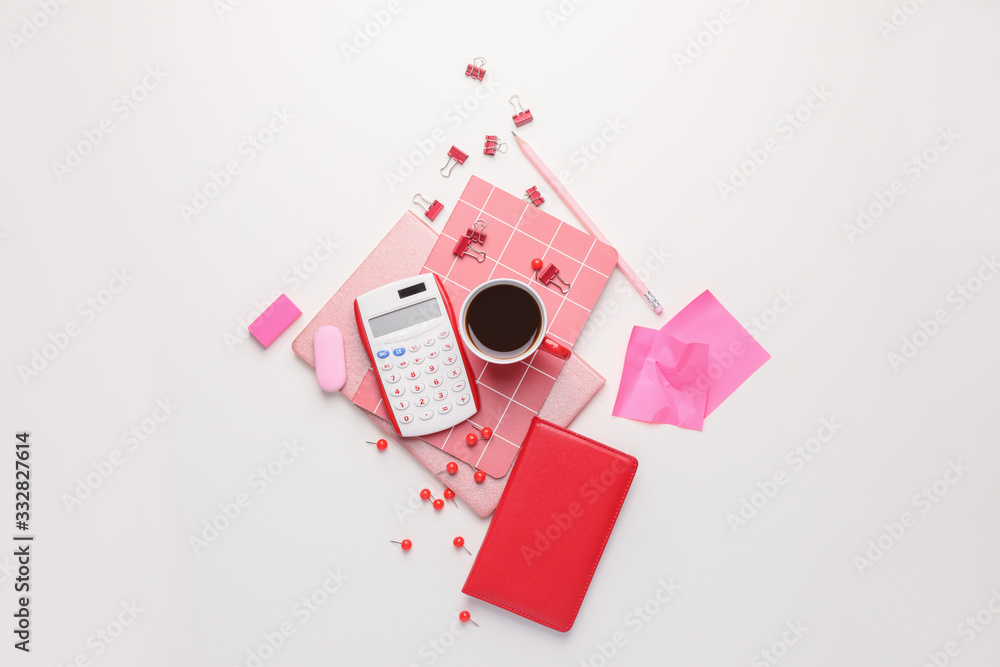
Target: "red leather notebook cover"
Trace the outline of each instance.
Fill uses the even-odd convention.
[[[639,464],[634,457],[536,417],[532,422],[495,513],[463,589],[465,593],[562,632],[571,629]]]

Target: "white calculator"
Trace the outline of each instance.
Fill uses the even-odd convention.
[[[359,331],[379,381],[383,400],[396,431],[403,437],[426,435],[447,429],[475,415],[480,406],[478,391],[459,336],[453,309],[438,277],[431,272],[391,283],[360,296],[355,301],[355,313]]]

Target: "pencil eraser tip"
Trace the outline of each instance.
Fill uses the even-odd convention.
[[[658,306],[654,309],[654,313],[656,314],[660,314],[663,312],[663,308],[662,306]]]

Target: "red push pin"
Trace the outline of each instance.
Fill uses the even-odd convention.
[[[486,474],[481,471],[476,471],[474,475],[474,479],[476,483],[483,483],[486,478]]]
[[[433,499],[430,490],[425,488],[421,490],[420,495],[421,499],[426,500],[430,499],[433,501],[432,504],[435,510],[439,510],[443,509],[444,505],[444,501],[440,499]]]
[[[409,551],[412,546],[412,541],[408,539],[404,539],[401,541],[396,541],[390,540],[390,544],[391,543],[399,544],[404,551]]]
[[[439,475],[447,471],[449,474],[453,475],[458,472],[458,467],[457,463],[453,462],[449,462],[446,467],[446,470],[441,471],[437,474]]]
[[[464,544],[464,538],[459,536],[454,538],[453,543],[456,548],[463,548],[470,555],[472,555],[468,548]]]
[[[532,269],[536,272],[542,269],[544,264],[542,259],[538,258],[534,258],[531,262]]]
[[[466,441],[469,446],[475,446],[480,438],[488,440],[492,436],[493,432],[490,427],[483,427],[480,429],[481,433],[481,437],[473,432],[466,435]]]
[[[455,496],[455,492],[448,488],[445,488],[444,495],[445,499],[452,500],[457,508],[457,501],[454,500]]]
[[[380,439],[376,442],[366,441],[365,440],[366,444],[370,444],[376,446],[379,451],[384,450],[388,447],[388,443],[386,439]]]
[[[478,623],[477,623],[471,619],[471,614],[467,611],[462,611],[459,615],[459,620],[464,623],[470,621],[479,628]]]

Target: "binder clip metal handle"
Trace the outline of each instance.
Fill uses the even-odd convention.
[[[537,207],[544,203],[545,199],[541,195],[536,186],[532,186],[525,192],[524,199]]]
[[[470,77],[482,81],[486,72],[483,68],[487,61],[481,57],[476,57],[471,64],[468,65],[465,74]]]
[[[430,202],[419,193],[414,196],[412,200],[413,203],[424,208],[425,214],[426,217],[433,221],[443,208],[443,205],[437,200]]]
[[[483,219],[477,219],[473,226],[469,228],[466,234],[467,238],[469,238],[470,243],[475,243],[481,245],[486,241],[486,237],[485,228],[487,224]]]
[[[448,152],[448,160],[444,166],[440,171],[441,175],[445,177],[449,177],[451,172],[454,167],[465,162],[469,155],[453,145]]]
[[[471,240],[469,236],[461,236],[453,249],[453,254],[454,254],[462,258],[470,253],[476,253],[476,258],[479,263],[482,263],[487,257],[486,252],[470,247]]]
[[[485,135],[484,149],[483,153],[487,155],[494,155],[498,152],[502,154],[507,152],[507,144],[499,139],[497,135]]]
[[[560,290],[563,295],[567,294],[570,290],[571,284],[562,279],[555,264],[550,263],[535,275],[538,280],[547,286],[554,281],[558,281],[555,287]]]
[[[524,109],[521,103],[518,95],[512,95],[509,99],[510,104],[513,106],[515,113],[512,118],[516,126],[519,127],[533,120],[533,116],[528,109]]]

